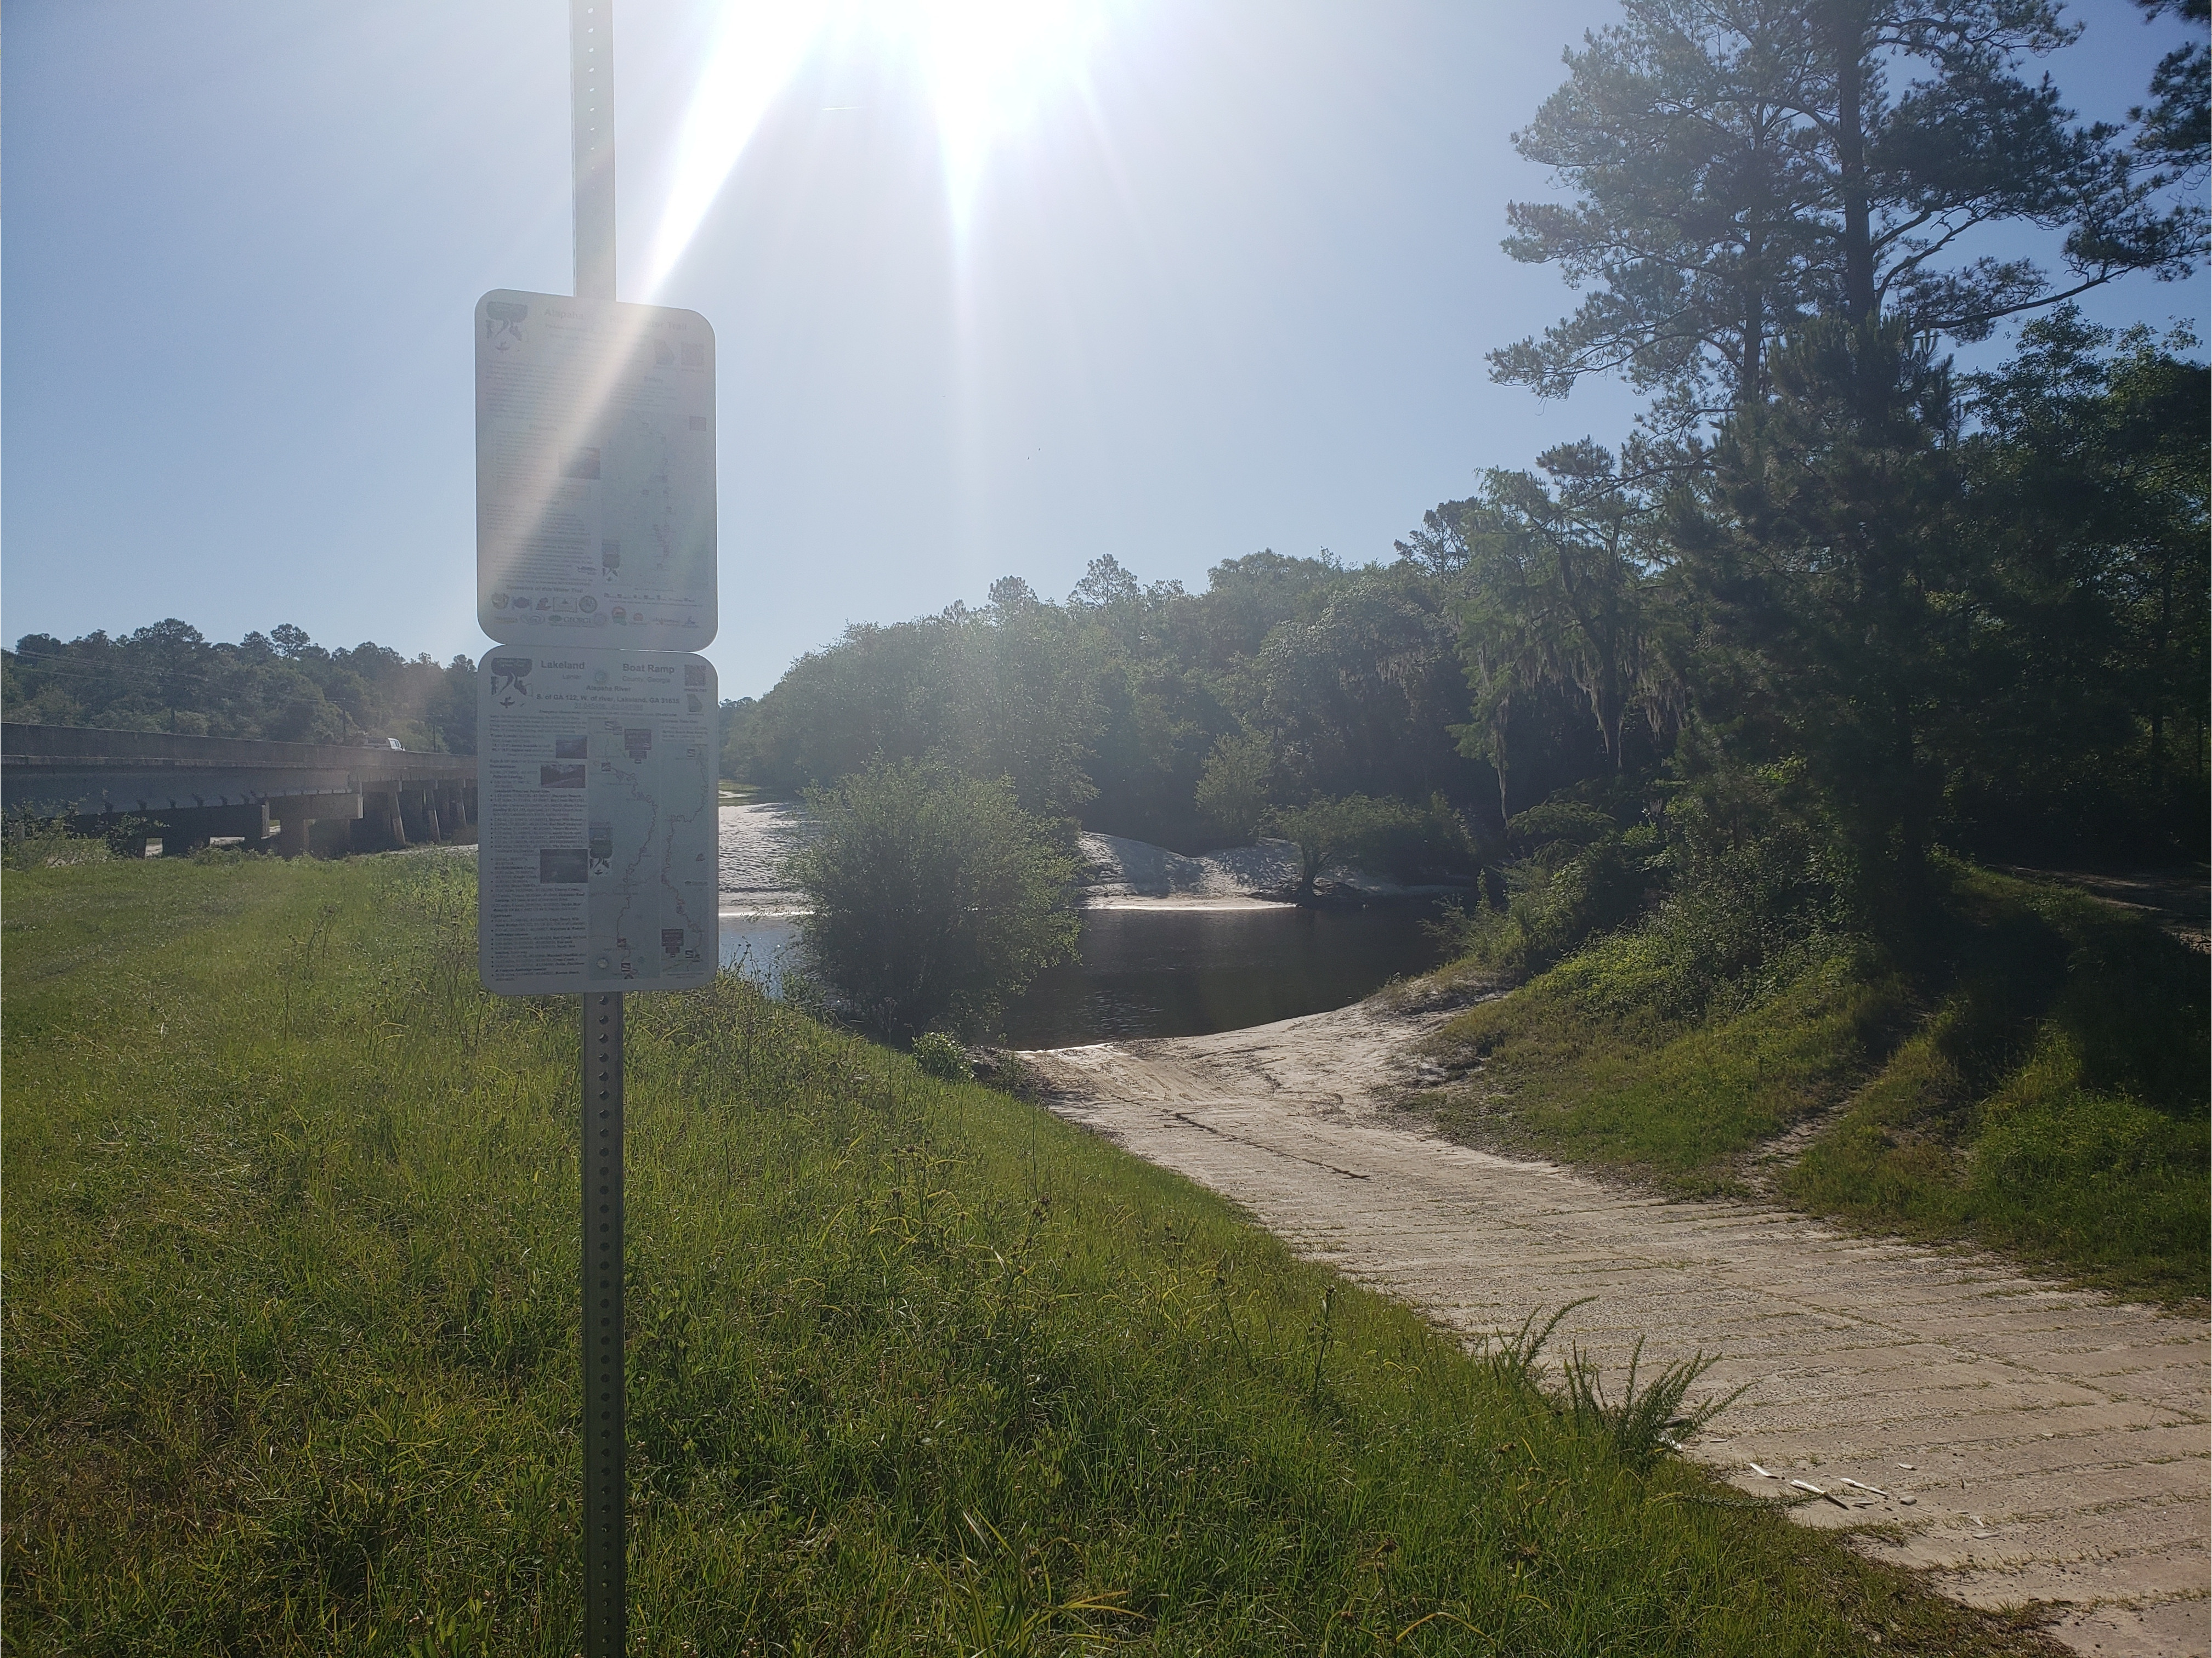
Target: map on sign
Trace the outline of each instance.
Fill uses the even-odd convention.
[[[538,648],[696,649],[711,642],[717,627],[717,542],[714,429],[714,343],[710,325],[693,311],[496,289],[479,300],[476,314],[478,621],[494,640]]]
[[[506,647],[486,654],[479,667],[480,829],[479,954],[482,981],[494,993],[531,994],[605,989],[677,989],[710,982],[717,968],[716,679],[711,664],[694,654],[584,650],[526,653]]]

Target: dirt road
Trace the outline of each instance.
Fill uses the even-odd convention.
[[[1805,1497],[1794,1479],[1832,1492],[1795,1510],[1805,1523],[1852,1528],[1867,1552],[1927,1570],[1936,1588],[1976,1604],[2069,1603],[2053,1632],[2088,1654],[2203,1656],[2208,1651],[2208,1387],[2212,1361],[2205,1326],[2033,1280],[1988,1256],[1851,1237],[1784,1210],[1747,1204],[1663,1200],[1547,1164],[1506,1160],[1415,1133],[1377,1100],[1405,1048],[1435,1021],[1362,1007],[1217,1035],[1031,1053],[1061,1114],[1235,1199],[1304,1254],[1397,1297],[1468,1335],[1515,1329],[1531,1311],[1595,1295],[1559,1332],[1619,1363],[1638,1333],[1649,1337],[1646,1362],[1717,1351],[1711,1384],[1751,1388],[1692,1448],[1748,1492]]]

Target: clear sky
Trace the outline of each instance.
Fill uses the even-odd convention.
[[[1504,202],[1553,194],[1507,142],[1560,78],[1560,48],[1616,14],[1605,0],[1533,5],[1433,0],[616,0],[622,295],[698,309],[720,339],[721,623],[714,656],[726,695],[757,693],[848,622],[903,619],[1017,574],[1056,598],[1106,552],[1143,577],[1201,585],[1212,563],[1259,549],[1381,558],[1428,506],[1472,492],[1476,472],[1585,433],[1615,440],[1634,413],[1620,389],[1594,383],[1562,404],[1488,382],[1482,354],[1557,319],[1573,301],[1555,275],[1502,254]],[[563,1],[10,0],[0,33],[4,98],[0,634],[121,632],[173,614],[220,639],[293,621],[323,642],[475,654],[471,309],[486,288],[570,291],[566,11]],[[2082,0],[2085,39],[2048,66],[2084,114],[2120,117],[2176,33],[2120,0]],[[2205,323],[2206,285],[2133,279],[2091,298],[2100,320]]]

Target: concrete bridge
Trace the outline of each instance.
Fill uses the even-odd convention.
[[[64,818],[82,833],[108,834],[127,826],[137,847],[159,839],[163,855],[180,855],[222,838],[292,856],[388,850],[413,844],[476,839],[477,761],[471,756],[10,723],[0,725],[0,805],[9,817]]]

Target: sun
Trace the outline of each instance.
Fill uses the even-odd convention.
[[[811,54],[863,41],[907,57],[924,88],[938,129],[949,211],[963,239],[991,155],[1021,135],[1054,102],[1080,93],[1087,65],[1102,36],[1141,0],[726,0],[678,131],[672,182],[647,256],[645,292],[656,292],[681,258],[769,107]]]
[[[1087,63],[1112,20],[1113,0],[877,0],[872,9],[896,17],[895,26],[908,29],[917,64],[928,89],[942,145],[948,195],[957,222],[965,222],[993,149],[1019,136],[1045,108],[1080,89]]]

